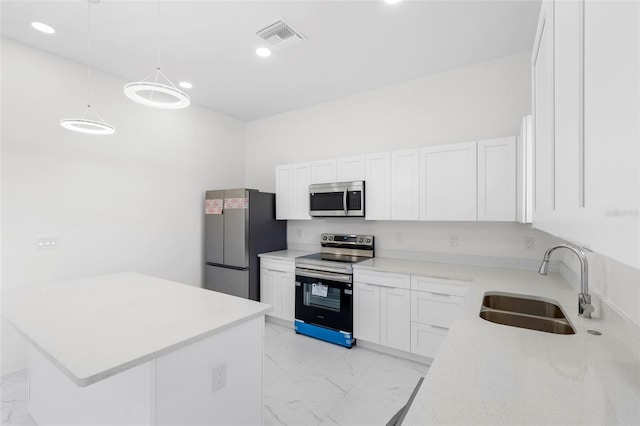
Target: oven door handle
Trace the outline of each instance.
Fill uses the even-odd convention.
[[[348,216],[347,199],[347,195],[348,189],[345,189],[343,193],[343,199],[344,215],[347,216]]]
[[[352,275],[332,274],[326,273],[300,269],[296,267],[296,275],[313,278],[324,279],[328,281],[335,281],[348,283],[352,283]]]

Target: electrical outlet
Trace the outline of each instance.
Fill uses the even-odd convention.
[[[227,369],[226,362],[222,362],[213,367],[212,378],[212,392],[215,392],[224,387],[226,384]]]
[[[449,235],[449,246],[452,247],[458,247],[458,235],[454,234],[450,234],[452,235]]]
[[[58,239],[55,237],[41,237],[36,239],[36,248],[39,249],[54,249],[58,247]]]
[[[524,239],[524,250],[527,251],[533,251],[535,247],[534,242],[534,238],[532,237],[527,237],[525,238]]]
[[[403,240],[401,232],[396,232],[395,236],[396,244],[402,244],[402,240]]]

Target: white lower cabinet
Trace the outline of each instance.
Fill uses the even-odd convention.
[[[354,338],[382,345],[392,348],[406,351],[410,351],[410,276],[403,274],[381,273],[370,271],[354,271]]]
[[[452,322],[460,315],[467,288],[467,282],[463,281],[411,275],[411,352],[420,355],[434,358]]]
[[[411,352],[420,355],[434,359],[439,348],[449,328],[413,322],[411,322]]]
[[[354,274],[354,338],[427,357],[434,358],[452,322],[460,315],[469,282],[459,280],[428,277],[414,275],[380,272],[355,269]]]
[[[266,315],[293,322],[295,317],[295,276],[294,272],[295,266],[294,261],[280,260],[261,258],[260,286],[261,302],[271,304],[275,309]]]

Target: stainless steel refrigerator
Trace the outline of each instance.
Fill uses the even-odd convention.
[[[271,251],[286,249],[286,221],[275,220],[275,194],[244,188],[238,189],[206,191],[205,201],[205,288],[216,291],[254,300],[260,300],[259,287],[259,263],[258,254]]]

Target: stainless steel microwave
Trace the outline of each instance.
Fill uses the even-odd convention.
[[[309,186],[310,215],[316,217],[365,217],[365,181],[355,181],[353,182],[346,182],[315,184]]]

